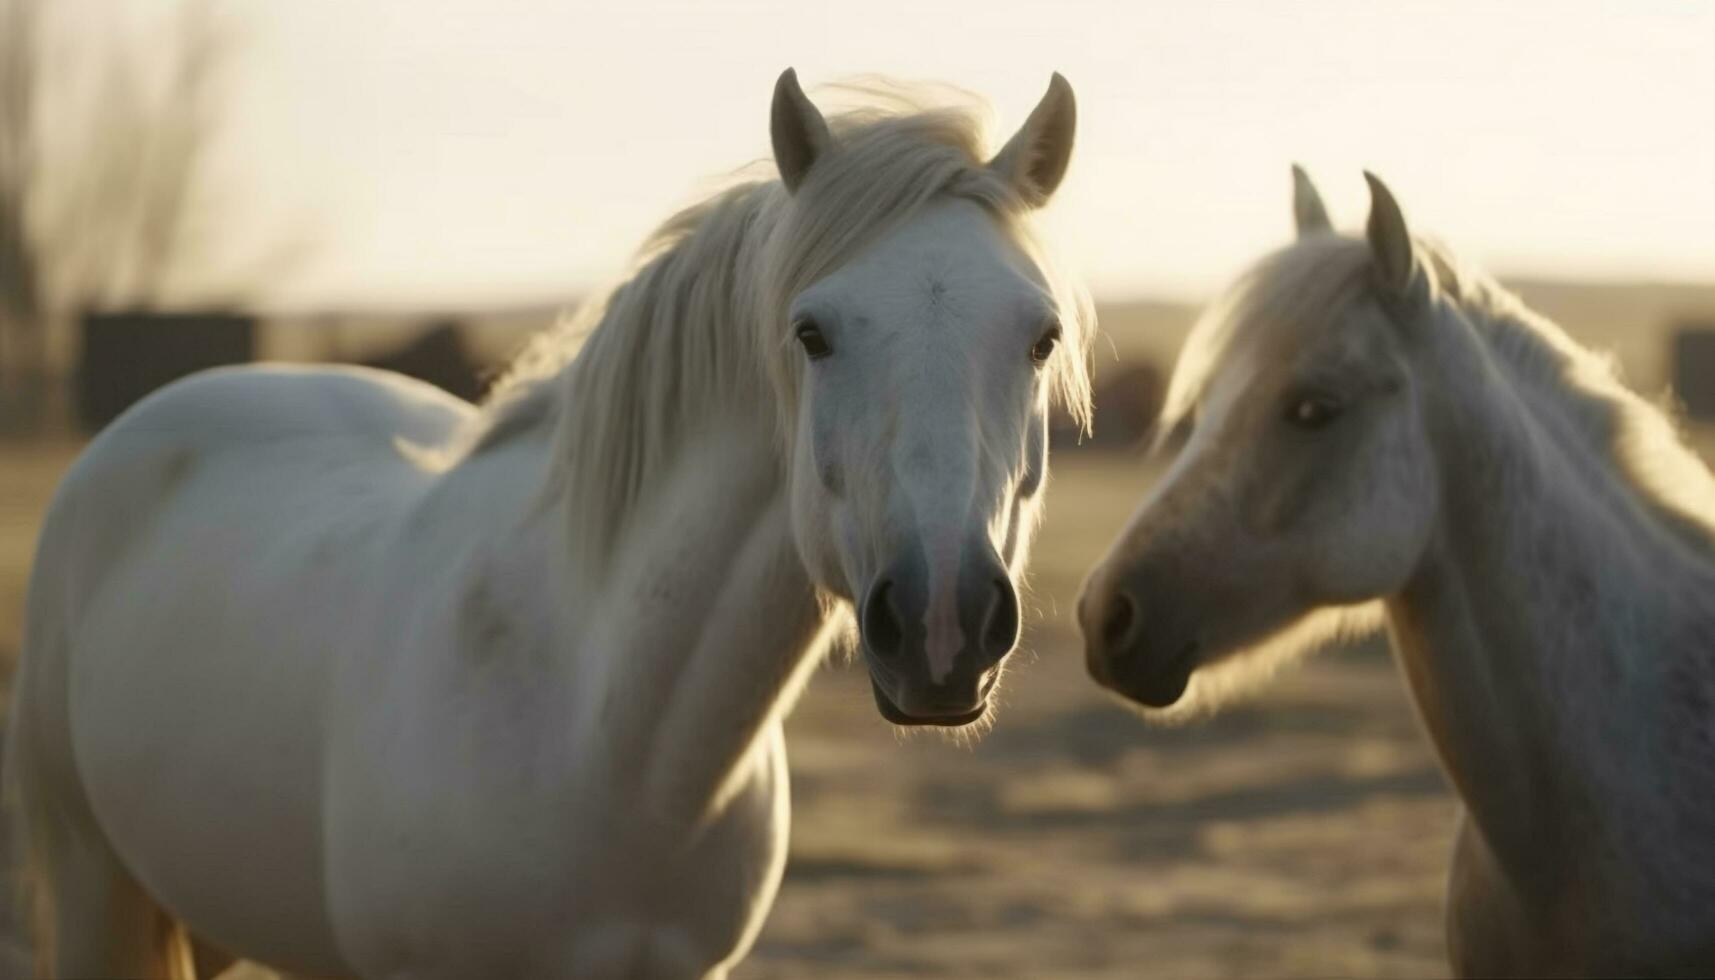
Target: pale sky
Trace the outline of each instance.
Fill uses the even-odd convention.
[[[1288,234],[1290,161],[1308,165],[1341,225],[1361,224],[1366,209],[1362,167],[1388,179],[1415,224],[1497,271],[1551,276],[1715,280],[1715,3],[1684,0],[1165,2],[630,0],[253,0],[228,6],[243,35],[220,160],[234,251],[274,235],[308,236],[310,257],[262,296],[275,306],[446,305],[562,298],[613,277],[648,230],[719,176],[768,152],[768,100],[778,71],[791,64],[808,86],[867,71],[950,82],[985,95],[996,107],[996,140],[1012,132],[1058,69],[1073,83],[1082,113],[1071,178],[1050,209],[1055,238],[1101,295],[1204,296]]]

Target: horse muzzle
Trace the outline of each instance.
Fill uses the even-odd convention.
[[[1011,579],[997,558],[985,549],[967,555],[953,581],[933,582],[921,560],[897,561],[873,581],[859,608],[860,632],[878,709],[887,720],[900,725],[963,726],[979,720],[986,713],[988,699],[1001,673],[1000,664],[1016,645],[1019,632],[1019,603]]]
[[[1200,644],[1194,633],[1184,628],[1183,617],[1158,600],[1162,594],[1093,576],[1078,601],[1078,616],[1085,643],[1086,667],[1093,680],[1114,693],[1150,708],[1169,708],[1183,697],[1200,659]]]

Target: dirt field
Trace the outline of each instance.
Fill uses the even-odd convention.
[[[736,976],[751,978],[968,976],[1037,978],[1431,976],[1445,973],[1439,903],[1456,807],[1427,749],[1390,660],[1381,646],[1325,654],[1283,675],[1260,698],[1192,728],[1149,727],[1099,694],[1086,677],[1071,611],[1082,577],[1130,511],[1150,475],[1134,461],[1057,458],[1047,520],[1032,564],[1037,613],[1007,683],[997,725],[975,745],[958,745],[936,736],[897,736],[876,716],[861,667],[833,667],[820,674],[787,729],[795,789],[792,857],[784,887],[756,951]]]
[[[741,978],[1332,976],[1421,977],[1444,973],[1438,904],[1455,807],[1422,741],[1389,659],[1377,648],[1322,656],[1281,678],[1262,698],[1197,727],[1153,729],[1105,699],[1087,682],[1070,613],[1080,580],[1132,507],[1150,474],[1136,461],[1062,455],[1056,461],[1048,518],[1033,567],[1035,616],[1008,680],[996,728],[974,745],[894,731],[875,712],[861,668],[832,666],[818,676],[788,728],[795,797],[791,864],[772,917]],[[10,673],[29,558],[41,510],[76,447],[0,446],[0,670]]]

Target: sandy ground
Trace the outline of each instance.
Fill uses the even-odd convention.
[[[829,668],[819,675],[787,728],[794,783],[793,854],[781,895],[754,954],[736,975],[743,978],[972,976],[1041,978],[1444,976],[1440,905],[1456,807],[1418,729],[1392,662],[1381,644],[1323,654],[1282,675],[1256,698],[1199,725],[1169,729],[1148,725],[1097,692],[1087,679],[1071,613],[1081,579],[1127,516],[1151,475],[1134,461],[1064,456],[1056,461],[1048,516],[1032,565],[1036,614],[1007,680],[995,728],[975,743],[959,744],[935,735],[897,735],[876,716],[861,666]]]
[[[1047,522],[1037,547],[1027,641],[1009,672],[994,730],[976,740],[897,732],[877,716],[861,666],[831,665],[817,677],[788,726],[794,799],[791,862],[769,924],[738,978],[1025,977],[1035,978],[1429,976],[1446,973],[1440,934],[1440,897],[1455,808],[1420,734],[1391,663],[1380,646],[1324,654],[1279,678],[1260,697],[1194,727],[1152,728],[1096,692],[1085,676],[1071,612],[1081,578],[1127,515],[1151,476],[1137,461],[1063,454],[1056,462]],[[10,673],[32,543],[43,506],[75,447],[0,447],[0,668]]]
[[[794,783],[793,858],[773,914],[752,957],[736,975],[744,978],[957,976],[1039,978],[1204,977],[1445,977],[1441,905],[1457,810],[1383,641],[1323,652],[1287,670],[1250,699],[1198,724],[1168,729],[1146,724],[1096,691],[1086,678],[1071,612],[1082,577],[1112,539],[1154,474],[1133,461],[1061,455],[1055,462],[1047,519],[1032,565],[1037,607],[993,731],[973,745],[892,733],[874,716],[861,667],[825,669],[788,726]],[[1689,431],[1705,460],[1715,459],[1715,427]]]

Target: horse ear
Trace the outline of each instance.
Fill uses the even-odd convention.
[[[773,97],[771,111],[771,134],[773,151],[783,184],[789,193],[795,193],[816,160],[833,142],[826,120],[803,92],[793,68],[788,68],[778,78]]]
[[[1420,264],[1412,237],[1399,205],[1385,184],[1372,173],[1364,171],[1371,195],[1371,208],[1367,224],[1367,236],[1375,262],[1378,285],[1385,295],[1401,300],[1411,297],[1421,277]]]
[[[987,165],[1009,182],[1030,207],[1039,207],[1046,203],[1061,183],[1068,169],[1076,127],[1076,103],[1072,88],[1063,76],[1057,72],[1052,75],[1047,91],[1020,129]]]
[[[1293,197],[1293,210],[1297,234],[1300,239],[1313,234],[1332,231],[1332,227],[1328,214],[1320,195],[1306,171],[1299,164],[1293,163],[1292,168],[1294,190]]]

